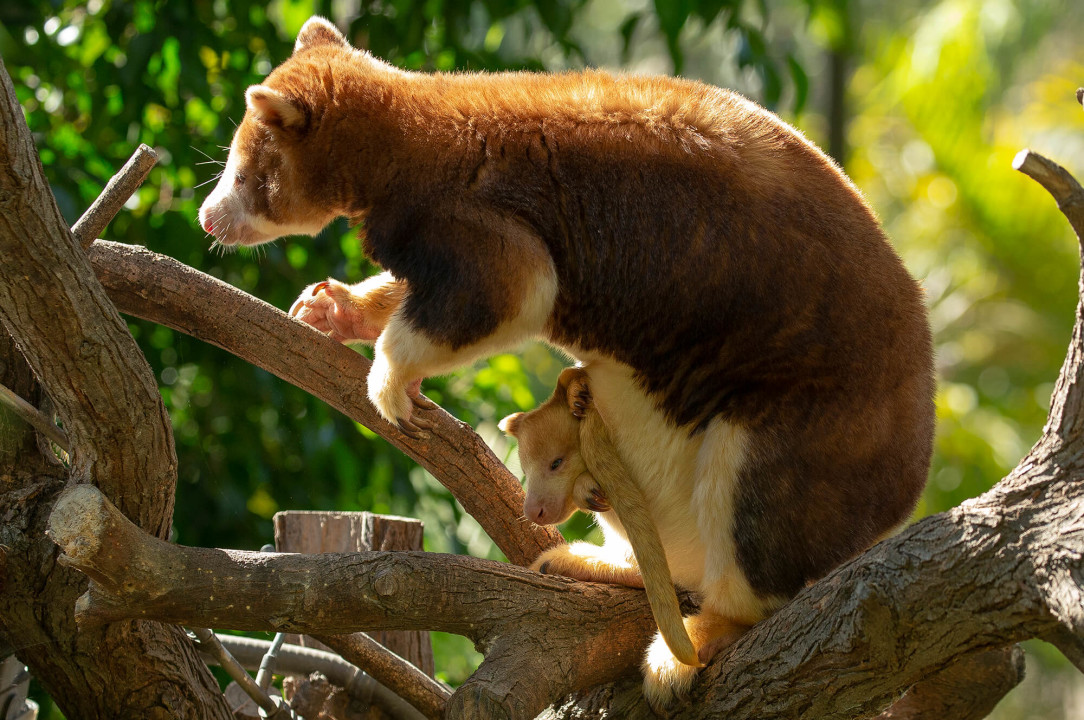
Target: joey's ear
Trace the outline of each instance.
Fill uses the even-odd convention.
[[[508,416],[501,420],[498,425],[499,429],[509,436],[518,437],[518,432],[520,428],[520,424],[524,413],[520,412]]]
[[[305,114],[295,101],[275,90],[263,85],[257,85],[249,88],[246,92],[246,103],[248,108],[259,122],[270,126],[288,128],[301,128],[305,122]]]
[[[346,39],[338,29],[328,20],[319,16],[312,16],[303,26],[296,40],[294,50],[295,54],[303,50],[321,45],[348,46]]]

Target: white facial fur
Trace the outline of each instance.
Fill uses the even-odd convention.
[[[246,198],[246,184],[238,182],[237,153],[232,148],[226,165],[218,182],[199,210],[199,221],[202,228],[214,237],[218,243],[227,246],[237,245],[254,246],[288,235],[316,235],[326,223],[303,225],[290,225],[278,224],[263,216],[249,210],[253,204],[250,198]]]

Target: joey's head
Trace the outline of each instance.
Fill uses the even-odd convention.
[[[232,141],[227,161],[217,185],[199,209],[199,224],[222,245],[257,245],[290,234],[314,235],[337,216],[358,214],[352,205],[352,187],[345,180],[343,144],[353,139],[343,135],[337,118],[348,90],[342,86],[370,70],[388,73],[392,69],[366,53],[352,49],[338,29],[322,18],[313,17],[304,25],[296,41],[293,55],[268,76],[263,84],[250,87],[246,93],[246,111]],[[364,117],[356,117],[355,128],[364,124]],[[354,172],[364,172],[364,168],[355,167]]]
[[[544,403],[530,412],[513,414],[503,419],[499,426],[502,431],[517,439],[521,464],[526,477],[524,515],[538,525],[551,525],[565,522],[576,509],[589,510],[596,503],[592,499],[595,482],[587,470],[580,452],[580,422],[570,410],[567,398],[569,383],[575,374],[584,372],[576,368],[569,368],[562,373],[553,395]]]

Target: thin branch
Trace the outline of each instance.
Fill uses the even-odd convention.
[[[255,701],[257,705],[271,716],[278,712],[280,708],[267,693],[265,689],[260,686],[222,644],[211,630],[204,628],[192,628],[192,632],[199,642],[201,651],[209,653],[214,657],[216,661],[247,695]]]
[[[1079,238],[1084,238],[1084,190],[1072,175],[1058,164],[1033,151],[1026,149],[1019,152],[1012,161],[1013,168],[1027,175],[1039,183],[1049,192],[1065,215]]]
[[[70,452],[67,437],[64,431],[47,418],[36,408],[4,385],[0,385],[0,405],[4,405],[66,452]]]
[[[112,177],[96,200],[71,228],[73,235],[85,251],[104,230],[148,176],[158,159],[157,153],[145,144],[141,144],[120,171]]]
[[[439,409],[424,412],[434,426],[428,439],[414,440],[404,435],[378,415],[367,399],[366,380],[371,363],[363,356],[252,296],[168,257],[134,246],[97,240],[88,254],[101,282],[120,311],[162,324],[224,349],[305,390],[384,437],[434,475],[478,522],[511,561],[525,566],[546,549],[564,541],[555,529],[536,526],[522,517],[523,491],[519,482],[468,426]]]
[[[322,673],[332,684],[342,688],[353,697],[360,699],[370,699],[393,717],[405,720],[424,720],[424,716],[404,700],[356,666],[333,653],[296,645],[284,644],[278,654],[282,673],[307,676],[314,672]],[[217,638],[246,669],[256,669],[270,646],[270,641],[234,635],[222,635]]]
[[[1084,303],[1078,303],[1076,319],[1072,339],[1051,400],[1051,407],[1041,443],[1045,453],[1052,456],[1084,439]],[[1023,150],[1013,159],[1013,167],[1036,181],[1050,193],[1069,222],[1077,237],[1084,259],[1084,190],[1071,174],[1057,164],[1030,150]],[[1084,263],[1079,287],[1084,291]]]
[[[334,636],[318,635],[312,636],[338,653],[345,659],[363,669],[376,680],[387,687],[415,707],[431,720],[441,720],[444,716],[445,707],[452,694],[450,690],[422,672],[412,664],[382,646],[364,633]]]
[[[1084,673],[1084,640],[1064,626],[1059,626],[1046,635],[1042,639],[1056,647],[1080,672]]]

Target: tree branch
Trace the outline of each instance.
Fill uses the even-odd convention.
[[[94,242],[144,181],[158,160],[157,153],[145,144],[141,144],[136,151],[118,173],[112,177],[101,194],[72,227],[72,233],[84,251]]]
[[[1052,402],[1042,440],[1050,453],[1056,453],[1068,443],[1076,445],[1084,441],[1084,363],[1081,358],[1084,353],[1084,306],[1078,304],[1076,321],[1071,342],[1052,397]],[[1084,243],[1084,188],[1062,167],[1042,156],[1029,150],[1023,150],[1013,159],[1013,167],[1031,177],[1049,192],[1069,222],[1080,243]],[[1084,291],[1084,263],[1079,287]]]
[[[391,652],[364,633],[355,633],[350,635],[318,635],[314,637],[352,663],[364,669],[377,681],[411,704],[431,720],[440,720],[444,715],[444,711],[452,692],[436,681],[423,673],[412,664]]]
[[[428,439],[413,440],[382,419],[367,400],[366,380],[370,365],[368,359],[258,299],[175,260],[135,246],[97,240],[88,252],[94,269],[116,306],[126,313],[157,322],[224,349],[318,397],[356,421],[374,430],[433,474],[480,524],[511,561],[525,566],[544,550],[564,541],[555,529],[536,526],[522,518],[523,491],[521,485],[470,428],[439,409],[421,412],[435,425]]]
[[[876,720],[921,720],[935,717],[939,720],[981,720],[987,716],[998,702],[1024,678],[1024,652],[1019,645],[1009,647],[979,652],[959,659],[940,672],[916,684],[897,702],[879,716]]]
[[[17,415],[24,421],[65,451],[70,450],[66,434],[36,408],[4,385],[0,384],[0,404],[6,407]]]

